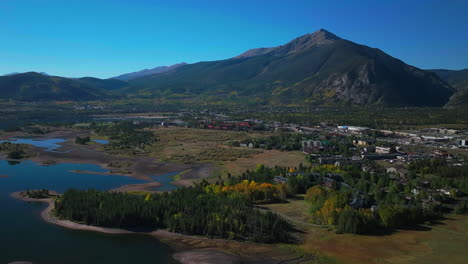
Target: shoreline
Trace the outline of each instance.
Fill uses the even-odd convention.
[[[9,194],[13,198],[28,202],[36,202],[47,203],[48,205],[45,209],[41,211],[41,217],[45,222],[66,228],[76,230],[96,232],[113,235],[137,234],[148,235],[168,245],[173,250],[172,257],[178,262],[182,264],[193,264],[202,263],[206,264],[229,263],[261,263],[258,261],[267,261],[264,263],[277,263],[278,259],[269,257],[258,252],[255,250],[268,251],[272,250],[272,245],[252,243],[254,242],[235,241],[223,239],[209,238],[201,236],[195,236],[176,233],[161,229],[146,232],[125,230],[126,229],[100,227],[87,225],[78,223],[68,220],[62,220],[53,215],[53,211],[55,203],[53,198],[42,198],[44,199],[24,197],[20,194],[24,191],[19,191]],[[253,248],[254,252],[250,252]]]
[[[137,184],[131,184],[125,185],[109,190],[111,192],[149,192],[153,193],[158,191],[153,188],[157,188],[163,185],[162,183],[155,181],[156,182],[152,182]]]
[[[22,190],[18,192],[15,192],[10,195],[13,198],[28,202],[36,202],[47,203],[48,205],[41,213],[41,218],[45,221],[49,223],[76,230],[81,230],[99,232],[109,234],[125,234],[136,233],[128,230],[113,228],[109,228],[93,226],[81,224],[68,220],[62,220],[53,215],[52,212],[54,208],[54,199],[50,198],[31,198],[22,196],[21,194]]]
[[[215,168],[215,165],[206,163],[192,163],[186,164],[174,162],[166,162],[158,159],[150,155],[146,156],[136,156],[116,155],[105,152],[103,146],[99,144],[80,145],[74,144],[74,139],[78,136],[92,136],[89,131],[84,131],[62,127],[58,128],[52,127],[48,133],[36,137],[41,139],[63,139],[66,141],[58,144],[60,147],[55,150],[59,152],[51,152],[44,148],[28,145],[31,151],[35,152],[34,156],[23,158],[20,162],[24,160],[29,160],[36,163],[41,166],[46,166],[65,163],[86,164],[91,164],[99,166],[107,172],[72,171],[75,173],[85,173],[126,176],[137,179],[149,181],[158,181],[158,176],[179,171],[178,177],[171,183],[178,186],[185,186],[189,185],[196,180],[207,178]],[[0,140],[6,139],[27,137],[31,135],[21,131],[7,132],[0,135]],[[6,154],[0,152],[0,157],[6,160]]]

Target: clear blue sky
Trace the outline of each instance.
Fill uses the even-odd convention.
[[[250,48],[275,46],[285,43],[298,36],[324,28],[341,37],[382,50],[412,65],[422,68],[440,68],[457,69],[468,68],[468,0],[365,0],[318,1],[312,0],[238,0],[234,1],[214,0],[181,1],[107,0],[0,0],[0,74],[29,71],[43,71],[50,74],[71,77],[91,76],[110,77],[123,73],[182,62],[190,63],[229,58],[239,54]]]

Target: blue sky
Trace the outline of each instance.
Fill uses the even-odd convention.
[[[30,71],[43,71],[50,74],[71,77],[92,76],[104,78],[147,68],[184,62],[190,63],[231,58],[251,48],[281,45],[296,37],[324,28],[339,36],[361,44],[379,48],[409,64],[422,68],[440,68],[457,69],[468,68],[468,0],[399,0],[387,1],[365,0],[318,1],[310,0],[252,0],[220,1],[200,0],[196,1],[92,0],[0,0],[0,74]]]

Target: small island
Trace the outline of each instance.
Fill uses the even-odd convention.
[[[37,201],[41,202],[48,201],[53,201],[53,198],[55,198],[59,196],[57,192],[45,189],[41,189],[37,190],[29,190],[17,192],[12,193],[11,196],[14,198],[26,201]]]

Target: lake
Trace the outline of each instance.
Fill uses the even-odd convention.
[[[28,144],[32,145],[36,147],[45,148],[46,150],[44,151],[57,152],[56,149],[62,147],[58,144],[65,142],[67,140],[63,139],[45,139],[25,138],[13,138],[10,140],[6,140],[0,141],[0,143],[7,142],[19,144]]]
[[[84,174],[73,173],[74,170],[105,172],[101,167],[90,164],[60,164],[49,166],[40,166],[30,161],[25,161],[15,165],[0,159],[0,175],[9,176],[0,179],[0,263],[8,263],[14,261],[28,261],[40,264],[52,264],[65,263],[69,264],[88,263],[114,263],[118,264],[139,263],[175,263],[171,256],[172,252],[168,246],[149,236],[143,235],[112,235],[93,232],[68,229],[48,223],[42,220],[40,213],[47,205],[43,203],[24,202],[10,197],[12,192],[30,189],[39,189],[43,188],[62,192],[69,188],[108,190],[127,184],[143,183],[146,181],[139,180],[124,176]],[[174,174],[169,174],[153,178],[165,182]],[[163,190],[176,188],[172,185],[163,184]]]
[[[95,140],[90,140],[99,144],[107,144],[110,142],[108,140],[104,140],[94,139]]]

